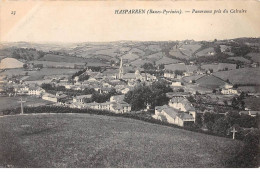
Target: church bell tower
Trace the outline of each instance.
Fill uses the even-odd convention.
[[[119,71],[118,78],[121,79],[123,78],[123,62],[121,57],[121,59]]]

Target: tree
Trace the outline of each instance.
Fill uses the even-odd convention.
[[[224,117],[220,118],[213,124],[213,125],[212,129],[214,133],[225,136],[226,134],[227,136],[227,131],[231,126],[229,121]]]
[[[184,73],[184,71],[179,70],[175,70],[174,73],[176,75],[181,75],[181,77]]]
[[[172,90],[168,85],[166,85],[164,81],[157,81],[159,82],[155,82],[150,86],[139,86],[137,87],[133,90],[128,92],[125,96],[125,101],[130,104],[132,105],[132,110],[138,110],[145,109],[147,105],[150,105],[152,109],[153,108],[156,106],[160,106],[168,103],[168,98],[166,97],[166,93],[169,92],[173,91]]]
[[[161,70],[162,70],[166,67],[165,66],[164,64],[160,64],[159,66],[158,64],[158,69]]]
[[[134,89],[135,90],[130,91],[125,95],[125,99],[124,99],[127,103],[131,104],[132,111],[133,110],[138,110],[145,109],[147,105],[151,100],[152,92],[149,87],[145,86],[140,86]]]
[[[144,63],[141,67],[145,69],[143,70],[152,70],[156,69],[152,63]]]

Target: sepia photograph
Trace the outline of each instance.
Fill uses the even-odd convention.
[[[182,0],[111,0],[107,1],[97,0],[82,1],[48,0],[2,0],[0,4],[0,169],[13,168],[260,168],[259,144],[260,132],[260,0],[223,0],[219,1],[209,0],[202,1]]]

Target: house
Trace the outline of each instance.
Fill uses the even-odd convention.
[[[126,88],[128,87],[122,89],[119,91],[123,94],[125,94],[129,92],[130,90],[130,88]]]
[[[175,74],[170,72],[165,72],[164,75],[165,79],[166,78],[174,79],[175,78]]]
[[[43,94],[42,99],[45,100],[55,102],[65,102],[65,100],[66,100],[68,96],[60,92],[57,92],[56,95],[55,95],[48,93]]]
[[[29,95],[33,95],[38,96],[42,95],[45,91],[45,90],[39,87],[30,87],[29,91],[28,92]]]
[[[175,87],[179,87],[182,86],[182,83],[180,82],[172,82],[171,86]]]
[[[124,99],[125,95],[117,95],[115,96],[111,96],[110,98],[110,102],[122,102]]]
[[[58,102],[58,100],[56,96],[52,94],[46,93],[42,96],[43,101],[44,100],[45,100],[53,102]]]
[[[153,115],[153,118],[160,120],[164,122],[168,122],[168,123],[177,125],[182,127],[188,125],[192,124],[195,122],[195,118],[191,115],[187,113],[183,112],[182,112],[167,105],[162,105],[164,106],[156,106],[155,109],[155,115]]]
[[[238,94],[238,91],[235,89],[233,89],[233,85],[227,83],[221,87],[221,94],[225,95]]]
[[[259,115],[260,115],[260,111],[253,111],[250,110],[246,111],[241,111],[239,112],[240,116],[242,114],[248,115],[254,117],[258,114]]]
[[[169,102],[169,106],[173,108],[183,112],[187,112],[194,117],[195,120],[196,117],[196,112],[194,107],[193,106],[186,98],[182,97],[173,97]]]
[[[111,106],[110,111],[117,113],[126,113],[131,111],[131,105],[127,104],[129,103],[123,102],[114,102],[116,103],[112,103],[112,108]]]
[[[221,92],[221,94],[226,95],[238,94],[238,91],[235,89],[222,89]]]
[[[74,97],[73,98],[73,103],[77,103],[76,102],[80,103],[84,103],[86,99],[89,99],[93,96],[90,94],[88,95],[82,95]]]
[[[128,103],[124,102],[111,102],[99,103],[93,102],[95,103],[87,103],[86,106],[87,108],[96,109],[94,110],[99,110],[108,111],[116,113],[126,113],[131,111],[131,107]]]

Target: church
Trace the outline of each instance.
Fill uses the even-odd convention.
[[[135,72],[136,73],[124,73],[123,65],[123,61],[121,57],[120,65],[119,70],[118,76],[117,74],[116,79],[119,79],[124,80],[131,83],[132,82],[138,81],[141,82],[152,82],[157,81],[157,77],[153,75],[146,73],[141,73],[140,70],[137,69]]]

